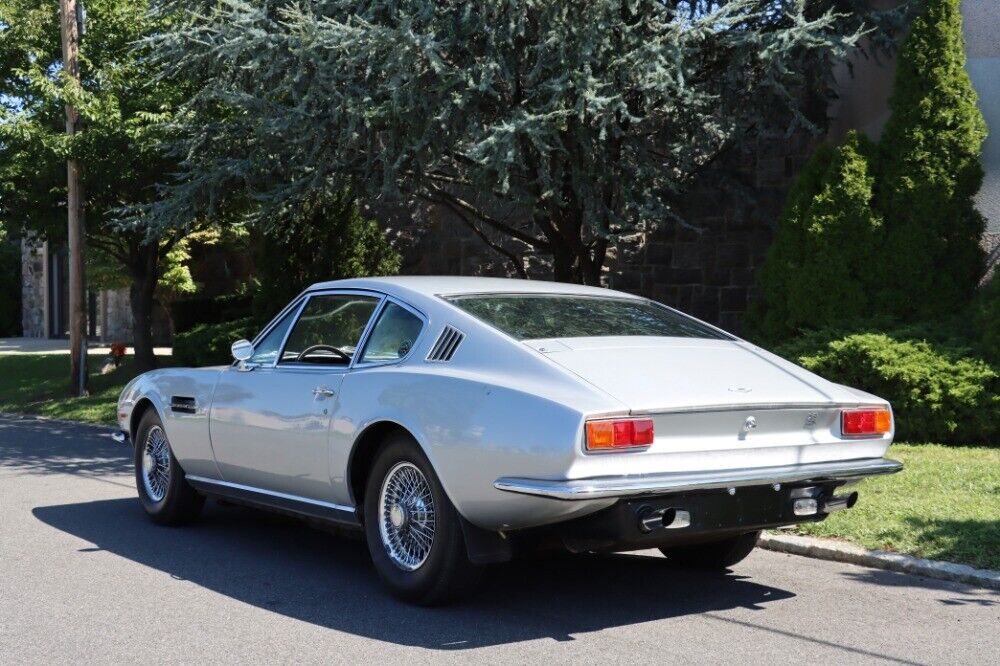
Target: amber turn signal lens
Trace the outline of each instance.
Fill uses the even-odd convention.
[[[889,432],[892,428],[892,420],[890,411],[886,409],[857,409],[842,411],[842,434],[849,436],[877,435]]]
[[[629,419],[625,420],[603,420],[586,422],[586,449],[591,450],[605,450],[647,447],[653,443],[654,435],[654,425],[652,419]]]

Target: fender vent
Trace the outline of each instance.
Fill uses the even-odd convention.
[[[171,396],[171,411],[176,413],[195,414],[196,412],[196,403],[195,398],[182,396]]]
[[[445,362],[450,361],[464,338],[464,334],[451,326],[446,326],[443,330],[430,352],[426,358],[427,361]]]

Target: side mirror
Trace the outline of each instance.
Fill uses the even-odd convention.
[[[236,361],[243,363],[249,360],[254,355],[254,346],[249,340],[241,339],[232,344],[231,349],[232,355]]]

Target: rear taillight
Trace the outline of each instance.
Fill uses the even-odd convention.
[[[860,436],[878,435],[890,432],[892,428],[892,418],[889,409],[854,409],[843,411],[841,417],[842,435],[855,437]]]
[[[654,441],[654,424],[652,419],[624,419],[620,420],[606,420],[590,421],[586,423],[586,448],[591,451],[612,450],[649,447]]]

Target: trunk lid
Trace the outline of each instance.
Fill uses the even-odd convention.
[[[877,397],[830,382],[749,343],[741,341],[643,337],[536,339],[525,343],[626,405],[633,414],[648,414],[654,421],[655,438],[652,446],[636,455],[592,455],[581,452],[570,474],[571,478],[672,472],[741,469],[881,457],[891,441],[891,434],[863,440],[845,439],[840,435],[840,413],[843,406],[887,404]]]
[[[832,383],[754,345],[740,341],[655,337],[598,337],[531,340],[525,343],[573,373],[624,403],[634,412],[660,412],[750,406],[859,404],[865,400],[852,390]]]

